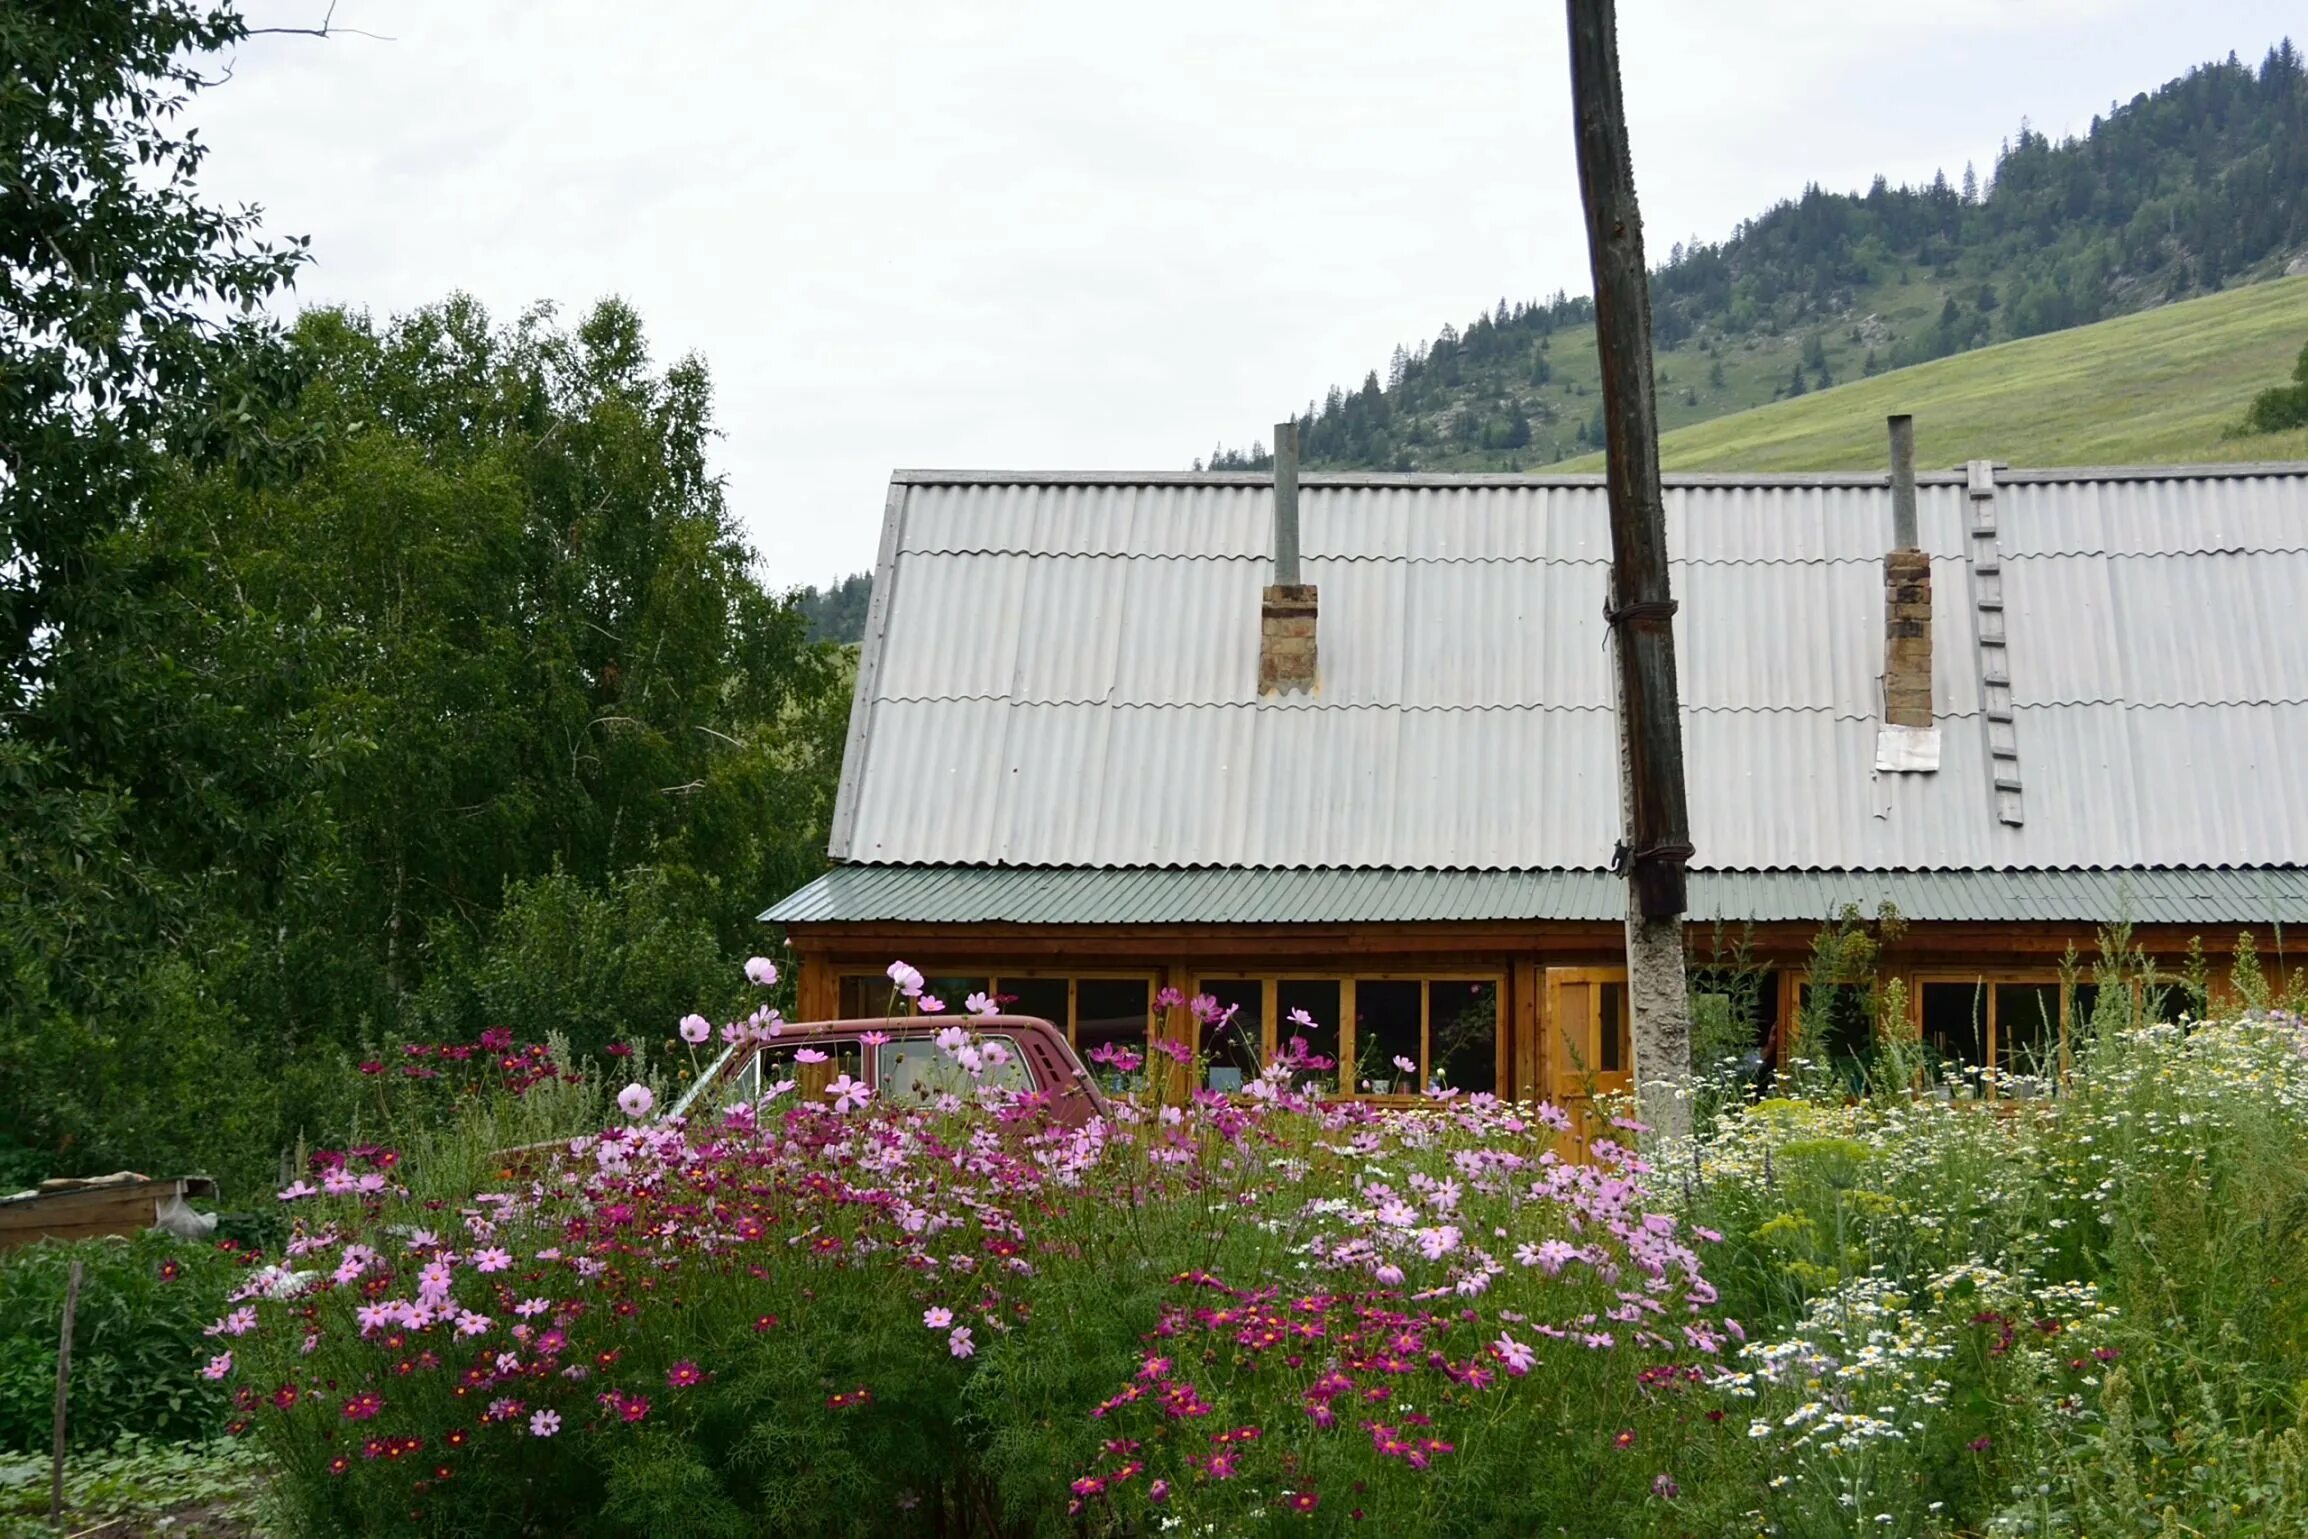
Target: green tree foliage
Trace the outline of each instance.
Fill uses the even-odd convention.
[[[2308,346],[2304,346],[2295,365],[2291,385],[2271,387],[2257,395],[2248,410],[2242,429],[2245,434],[2259,434],[2283,431],[2308,425]]]
[[[134,515],[162,430],[246,331],[214,316],[252,307],[286,282],[303,256],[301,241],[277,249],[255,240],[257,210],[222,211],[200,202],[192,185],[206,149],[177,122],[190,97],[207,84],[202,62],[246,35],[232,9],[184,0],[62,0],[0,11],[0,189],[0,531],[0,713],[13,720],[34,696],[58,646],[67,644],[102,541]]]
[[[813,642],[826,641],[855,645],[862,640],[871,594],[872,573],[860,572],[843,578],[823,589],[806,587],[798,591],[797,604],[806,622],[808,639]]]
[[[0,1054],[0,1105],[36,1163],[268,1164],[295,1132],[328,1124],[325,1067],[400,1031],[473,1030],[519,1008],[525,1030],[564,1029],[586,1048],[726,992],[760,904],[819,870],[847,695],[837,656],[806,641],[800,611],[762,589],[704,456],[712,425],[709,380],[695,359],[653,368],[638,317],[611,301],[565,329],[544,309],[502,328],[461,298],[380,327],[338,311],[313,312],[244,374],[272,381],[234,435],[258,448],[177,464],[138,517],[104,546],[112,583],[87,601],[96,623],[61,653],[28,727],[73,781],[46,790],[66,837],[43,840],[41,918],[0,930],[0,957],[25,991]]]

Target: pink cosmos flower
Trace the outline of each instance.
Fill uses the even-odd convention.
[[[638,1119],[646,1115],[654,1103],[654,1095],[647,1086],[635,1082],[627,1085],[617,1096],[617,1103],[626,1116],[633,1119]]]
[[[254,1329],[257,1322],[256,1312],[253,1307],[244,1307],[233,1311],[206,1329],[204,1334],[211,1336],[223,1335],[240,1336]]]
[[[934,1330],[942,1330],[951,1326],[953,1319],[952,1311],[943,1307],[934,1307],[925,1311],[922,1317],[925,1327]]]
[[[885,972],[902,996],[913,999],[921,994],[924,983],[923,975],[916,969],[901,961],[894,961]]]
[[[861,1044],[866,1047],[878,1047],[887,1044],[891,1039],[887,1033],[876,1031],[868,1031],[861,1034],[860,1039]]]
[[[477,1272],[492,1273],[508,1269],[512,1264],[512,1256],[502,1248],[490,1247],[475,1253],[471,1261]]]
[[[232,1352],[228,1350],[211,1358],[201,1370],[202,1377],[213,1381],[223,1379],[231,1373],[234,1361]]]
[[[953,1328],[949,1335],[949,1350],[955,1358],[965,1359],[974,1355],[974,1347],[971,1328],[964,1326]]]
[[[1291,1023],[1304,1028],[1312,1028],[1318,1025],[1309,1012],[1303,1008],[1293,1008],[1288,1014],[1287,1018]]]
[[[532,1436],[540,1438],[549,1438],[557,1433],[561,1425],[561,1418],[558,1413],[551,1410],[539,1410],[530,1417],[529,1428]]]
[[[1509,1374],[1517,1377],[1525,1375],[1536,1361],[1536,1353],[1532,1348],[1516,1341],[1509,1335],[1503,1333],[1491,1346]]]
[[[712,1025],[704,1016],[692,1013],[683,1017],[679,1024],[679,1033],[683,1040],[694,1045],[706,1042],[712,1033]]]
[[[999,1014],[999,1004],[989,995],[982,991],[970,993],[965,1000],[965,1008],[971,1015],[986,1016]]]
[[[552,1307],[550,1300],[539,1298],[529,1298],[521,1301],[514,1306],[514,1312],[524,1318],[531,1318],[549,1312]]]
[[[772,987],[778,980],[779,974],[775,964],[765,957],[756,956],[748,959],[745,965],[746,975],[751,982],[760,987]]]
[[[872,1088],[844,1073],[827,1086],[824,1093],[833,1099],[835,1113],[844,1113],[865,1107],[872,1094]]]
[[[944,1002],[936,996],[924,993],[917,998],[917,1009],[923,1014],[941,1014],[946,1008]]]
[[[284,1202],[295,1201],[319,1194],[319,1189],[300,1179],[277,1193],[277,1199]]]
[[[1415,1077],[1418,1071],[1418,1066],[1414,1061],[1402,1055],[1395,1055],[1392,1059],[1393,1066],[1403,1074]]]
[[[827,1055],[819,1050],[805,1047],[795,1050],[794,1061],[800,1064],[815,1064],[827,1062]]]

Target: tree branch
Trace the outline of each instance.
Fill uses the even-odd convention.
[[[351,27],[335,27],[332,22],[337,0],[332,0],[319,27],[268,27],[248,28],[245,35],[251,37],[263,35],[289,35],[306,36],[325,39],[340,33],[382,41],[394,41],[394,38]]]

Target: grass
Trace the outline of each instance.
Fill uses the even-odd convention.
[[[1934,469],[1986,457],[2023,467],[2256,461],[2308,459],[2308,430],[2239,438],[2225,436],[2257,391],[2285,381],[2308,333],[2308,276],[2262,283],[2047,335],[2009,342],[1679,428],[1664,414],[1663,461],[1668,470],[1789,471],[1878,468],[1886,462],[1884,417],[1900,410],[1916,416],[1918,465]],[[1564,472],[1601,470],[1601,455],[1586,455],[1546,468]]]

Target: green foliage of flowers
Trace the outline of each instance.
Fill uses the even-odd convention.
[[[1725,1333],[1691,1235],[1647,1185],[1639,1158],[1606,1142],[1598,1164],[1568,1164],[1550,1148],[1562,1115],[1442,1092],[1416,1113],[1302,1097],[1297,1062],[1273,1064],[1242,1099],[1202,1094],[1182,1109],[1124,1101],[1084,1128],[1051,1119],[1037,1097],[990,1083],[987,1053],[959,1026],[945,1039],[951,1088],[886,1107],[837,1082],[809,1098],[792,1083],[690,1124],[640,1121],[564,1141],[457,1199],[423,1176],[429,1156],[373,1146],[319,1158],[318,1179],[291,1186],[295,1234],[214,1325],[239,1427],[270,1454],[289,1533],[1138,1534],[1158,1531],[1512,1533],[1571,1491],[1563,1532],[1633,1534],[1717,1528],[1747,1444],[1708,1412]],[[724,1034],[770,1031],[759,1015]]]
[[[70,1432],[74,1448],[101,1448],[128,1434],[172,1441],[213,1436],[223,1424],[225,1396],[193,1373],[203,1356],[203,1332],[241,1276],[232,1254],[155,1233],[136,1238],[39,1243],[0,1255],[0,1451],[46,1454],[51,1444],[57,1350],[68,1270],[74,1259],[83,1263],[82,1289],[76,1306]]]
[[[1760,1330],[1717,1386],[1735,1398],[1767,1471],[1751,1521],[1770,1534],[2254,1535],[2308,1532],[2308,1035],[2297,1016],[2271,1011],[2228,1022],[2165,1024],[2141,1019],[2104,977],[2102,1020],[2076,1034],[2072,1068],[2055,1095],[1992,1102],[1918,1091],[1763,1103],[1722,1112],[1678,1160],[1690,1173],[1688,1216],[1727,1235],[1708,1263],[1726,1308]]]
[[[227,1440],[176,1445],[124,1438],[94,1455],[76,1456],[67,1464],[64,1497],[67,1531],[77,1535],[158,1532],[198,1539],[205,1535],[248,1535],[261,1507],[262,1458],[255,1448]],[[50,1464],[46,1457],[0,1455],[0,1539],[52,1539],[56,1532],[49,1524]]]

